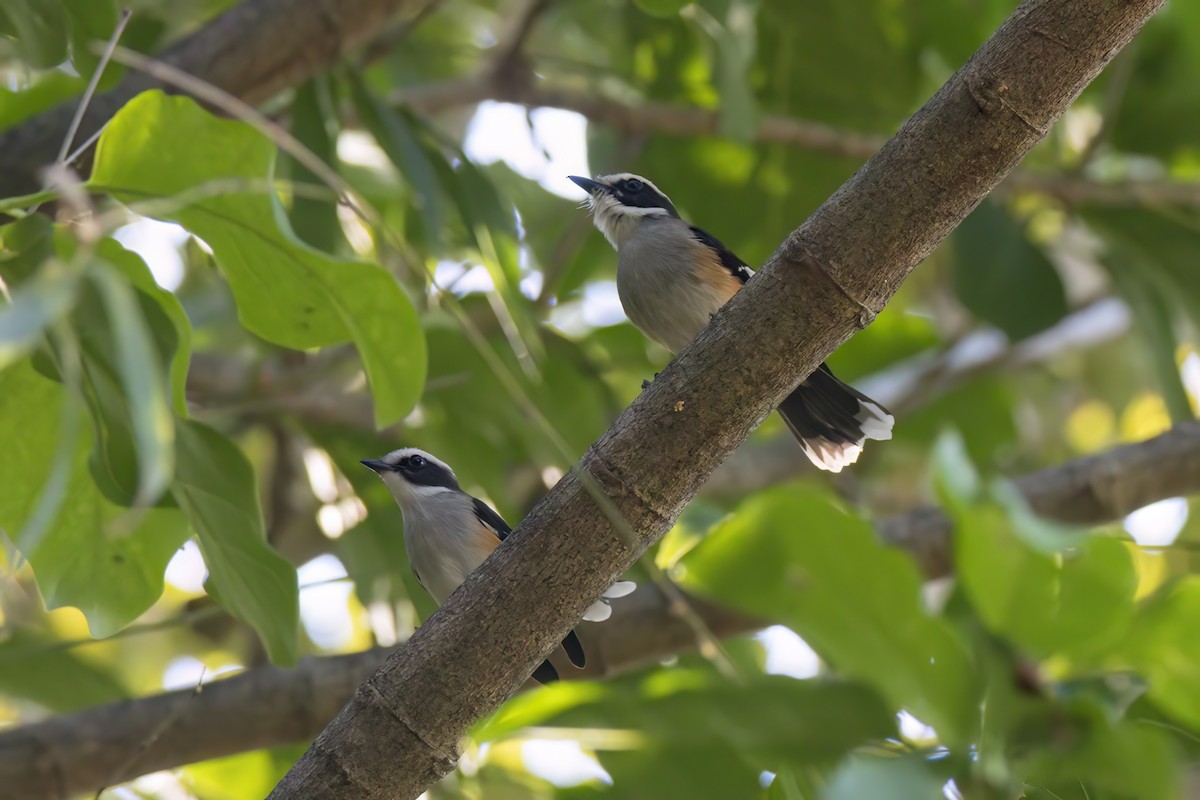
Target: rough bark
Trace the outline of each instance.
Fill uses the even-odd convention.
[[[307,659],[293,671],[261,666],[205,686],[201,694],[186,690],[90,708],[0,734],[0,785],[19,797],[40,800],[99,789],[152,771],[260,748],[300,742],[314,737],[390,654],[387,648],[350,655]],[[1143,505],[1170,497],[1200,493],[1200,423],[1187,423],[1145,442],[1115,448],[1015,479],[1015,484],[1039,513],[1061,521],[1095,524],[1115,520]],[[658,661],[695,647],[694,629],[672,611],[668,599],[651,583],[616,604],[613,617],[604,624],[579,627],[590,661],[585,671],[559,664],[565,679],[601,679]],[[945,575],[951,567],[950,522],[939,509],[925,508],[879,521],[875,527],[883,540],[911,551],[929,578]],[[764,623],[693,598],[693,608],[714,635],[722,638],[759,629]]]
[[[378,34],[385,21],[407,0],[246,0],[157,56],[162,60],[245,101],[254,105],[330,66],[349,51]],[[0,195],[11,196],[38,190],[40,169],[54,162],[75,110],[75,102],[58,106],[0,135]],[[131,72],[115,89],[92,98],[75,142],[82,143],[134,95],[151,88],[178,91],[143,74]]]
[[[1082,90],[1160,5],[1160,0],[1030,0],[1022,4],[955,76],[858,172],[785,241],[761,271],[620,417],[565,478],[533,510],[518,529],[436,614],[365,683],[270,795],[274,798],[413,798],[455,766],[458,742],[471,724],[507,699],[593,600],[663,534],[714,469],[792,389],[844,340],[871,321],[912,269],[1008,174]]]

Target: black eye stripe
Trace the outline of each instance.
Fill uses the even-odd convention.
[[[641,191],[644,186],[642,181],[635,179],[627,179],[621,183],[621,187],[624,191],[628,191],[634,193]]]

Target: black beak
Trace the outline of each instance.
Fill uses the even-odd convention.
[[[576,176],[567,176],[570,180],[590,194],[605,193],[611,192],[611,187],[588,178]]]
[[[383,461],[375,459],[363,459],[359,462],[377,473],[381,473],[387,471],[391,471],[393,468]]]

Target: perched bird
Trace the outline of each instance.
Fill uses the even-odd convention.
[[[643,333],[672,352],[678,352],[704,328],[713,316],[755,273],[715,237],[681,219],[670,199],[648,180],[628,172],[592,178],[568,176],[587,193],[595,224],[618,252],[617,289],[626,315]],[[836,378],[824,363],[779,405],[778,411],[810,460],[818,467],[835,473],[856,461],[867,439],[890,440],[894,418],[883,406]]]
[[[415,448],[404,448],[393,451],[380,459],[364,459],[360,462],[377,473],[388,487],[402,512],[405,548],[417,579],[440,606],[465,580],[492,552],[511,531],[504,519],[483,501],[462,491],[454,473],[446,464],[428,453]],[[607,600],[628,594],[636,586],[631,582],[623,581],[614,585],[582,618],[588,621],[603,621],[612,613]],[[571,630],[561,644],[572,664],[581,668],[585,665],[586,657],[578,637]],[[547,659],[532,674],[541,683],[558,680],[558,673]]]

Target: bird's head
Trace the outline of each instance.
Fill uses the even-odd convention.
[[[447,491],[460,491],[456,476],[449,466],[429,453],[416,448],[402,448],[393,451],[379,459],[364,459],[359,462],[376,472],[380,476],[402,508],[421,499]]]
[[[638,226],[647,220],[665,218],[679,218],[679,214],[669,198],[647,179],[630,173],[619,173],[591,179],[577,176],[567,176],[588,193],[587,202],[593,213],[595,225],[617,250],[635,232]]]

